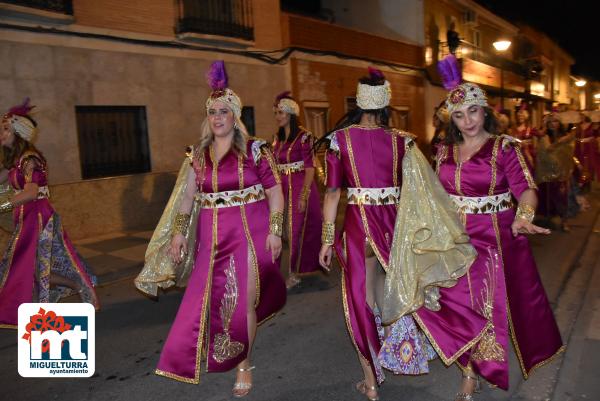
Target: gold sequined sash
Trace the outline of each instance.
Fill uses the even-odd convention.
[[[281,174],[288,175],[289,175],[293,173],[299,172],[304,170],[304,161],[298,161],[296,162],[284,164],[278,164],[277,166],[278,170]]]
[[[239,206],[256,202],[265,199],[265,193],[262,184],[258,184],[253,186],[239,190],[227,191],[212,193],[202,193],[196,197],[201,208],[221,208]]]
[[[348,204],[361,205],[390,205],[399,203],[400,199],[400,187],[387,187],[385,188],[347,188],[347,192]]]
[[[460,213],[473,214],[489,214],[496,213],[513,208],[512,195],[509,191],[501,194],[489,196],[475,197],[460,196],[454,195],[449,195]]]

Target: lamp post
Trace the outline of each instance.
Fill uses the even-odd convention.
[[[494,41],[493,45],[497,52],[501,53],[506,51],[511,45],[511,41],[507,40],[499,40],[495,42]],[[501,92],[500,90],[501,98],[501,108],[504,109],[504,88],[503,65],[503,60],[500,64],[500,70],[501,74],[500,76],[500,80]]]

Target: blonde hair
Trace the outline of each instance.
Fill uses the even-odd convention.
[[[234,150],[245,157],[247,156],[246,147],[247,142],[250,137],[248,133],[247,129],[239,117],[237,117],[234,112],[234,136],[232,144]],[[200,155],[214,142],[214,135],[211,130],[208,115],[204,120],[201,127],[201,134],[199,144]]]

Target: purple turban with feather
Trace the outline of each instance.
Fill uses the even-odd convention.
[[[276,96],[274,105],[274,109],[278,109],[289,114],[299,115],[300,109],[298,104],[292,97],[290,91],[285,91]]]
[[[34,138],[37,132],[37,125],[30,116],[30,112],[35,106],[30,106],[30,99],[26,98],[22,104],[13,107],[3,116],[2,121],[8,123],[12,132],[30,143]]]
[[[225,103],[233,112],[237,118],[241,118],[242,102],[238,95],[228,87],[228,76],[225,67],[224,61],[218,60],[212,63],[206,74],[207,82],[212,91],[206,102],[206,106],[207,112],[214,102],[219,101]]]
[[[386,80],[382,71],[373,67],[368,67],[369,78],[373,81],[384,81],[379,85],[370,85],[359,82],[357,86],[357,91],[356,100],[358,107],[364,110],[372,110],[381,109],[389,105],[391,98],[391,87],[389,81]]]
[[[449,91],[446,101],[446,108],[450,114],[465,105],[478,105],[484,107],[488,106],[486,93],[478,86],[471,83],[462,83],[462,77],[461,68],[455,56],[451,54],[438,62],[438,70],[442,79],[444,88]]]

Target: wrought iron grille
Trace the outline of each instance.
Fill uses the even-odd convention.
[[[42,10],[56,12],[65,14],[69,15],[73,15],[73,11],[72,0],[0,0],[0,3],[6,3],[21,6],[34,8]]]
[[[177,27],[177,33],[193,33],[206,34],[238,38],[248,40],[254,40],[254,34],[252,12],[252,0],[180,0],[180,18]]]
[[[76,115],[82,173],[82,178],[86,179],[128,174],[149,172],[151,170],[149,144],[147,130],[145,106],[76,106]]]

